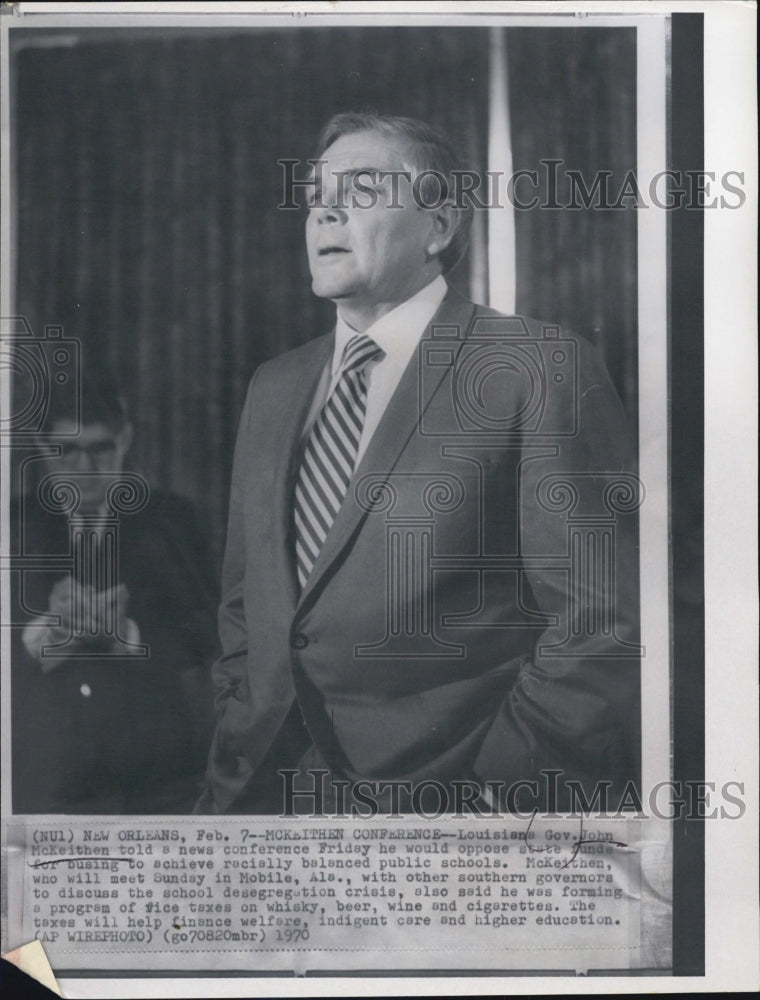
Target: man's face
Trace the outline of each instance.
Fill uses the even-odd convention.
[[[132,430],[131,425],[127,424],[119,430],[115,430],[103,423],[98,422],[83,424],[77,434],[77,423],[71,420],[63,419],[54,421],[51,430],[51,443],[60,446],[61,455],[49,455],[46,459],[47,472],[59,475],[85,473],[89,475],[77,475],[76,483],[81,492],[80,510],[94,510],[102,505],[108,485],[112,483],[112,478],[98,473],[119,474],[122,470],[126,452],[131,442]]]
[[[374,131],[365,131],[341,136],[323,153],[321,173],[322,188],[315,191],[316,205],[310,208],[306,226],[306,240],[314,293],[346,307],[347,312],[382,312],[384,306],[391,308],[409,297],[441,271],[437,259],[429,253],[435,238],[435,214],[415,204],[410,181],[402,177],[395,180],[390,176],[376,183],[378,173],[384,171],[409,171],[414,179],[415,172],[409,153],[400,139],[391,139]],[[374,195],[355,189],[352,182],[353,177],[365,188],[371,188]]]

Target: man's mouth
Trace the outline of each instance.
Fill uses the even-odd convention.
[[[350,251],[346,248],[338,246],[329,246],[318,249],[318,256],[321,257],[350,253]]]

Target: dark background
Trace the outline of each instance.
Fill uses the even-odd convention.
[[[310,28],[238,30],[131,29],[14,31],[15,182],[17,193],[17,308],[40,338],[47,324],[63,325],[65,336],[79,338],[87,367],[106,363],[119,373],[137,429],[130,463],[156,487],[189,496],[201,511],[217,561],[223,545],[229,473],[237,422],[249,377],[259,363],[328,330],[334,307],[312,296],[303,241],[304,211],[280,211],[283,177],[278,158],[309,158],[322,123],[335,112],[365,107],[430,119],[451,133],[467,165],[484,172],[488,165],[489,28]],[[636,54],[633,28],[509,28],[506,32],[514,169],[540,169],[540,158],[562,159],[590,183],[596,169],[613,171],[612,190],[636,164]],[[532,211],[517,212],[517,311],[571,328],[599,343],[635,427],[637,300],[635,211]],[[452,276],[453,284],[468,295],[486,286],[487,217],[477,212],[472,251]]]

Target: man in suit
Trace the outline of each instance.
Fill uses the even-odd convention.
[[[12,685],[13,737],[13,811],[27,813],[188,813],[196,799],[211,727],[209,668],[215,654],[214,617],[215,593],[205,544],[191,504],[179,496],[149,490],[142,478],[123,470],[133,433],[124,402],[112,377],[86,371],[81,379],[80,414],[53,404],[39,444],[40,454],[24,464],[27,470],[42,469],[37,489],[22,495],[13,512],[15,566],[13,576],[14,618],[27,624],[14,630]]]
[[[234,462],[220,620],[223,655],[214,668],[217,720],[207,771],[208,788],[196,812],[275,813],[347,807],[377,791],[381,811],[420,808],[419,787],[453,807],[449,792],[466,781],[511,809],[525,802],[513,790],[555,770],[548,804],[561,804],[567,780],[589,792],[598,779],[618,785],[637,775],[638,684],[635,480],[630,474],[630,443],[620,402],[592,345],[531,320],[506,316],[464,300],[444,280],[467,244],[470,208],[455,198],[457,159],[442,133],[420,121],[389,116],[348,114],[331,119],[321,137],[306,231],[313,292],[337,304],[335,330],[261,366],[252,377],[240,424]],[[311,770],[327,772],[318,800]],[[545,779],[533,801],[545,802]]]

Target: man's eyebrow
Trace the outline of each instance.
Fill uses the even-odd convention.
[[[394,168],[383,168],[368,165],[340,170],[327,171],[328,176],[331,174],[336,177],[340,178],[340,187],[344,191],[346,180],[353,181],[359,176],[366,176],[378,180],[397,173],[408,177],[410,171]],[[316,201],[321,199],[325,186],[323,182],[325,176],[322,171],[318,172],[311,170],[307,176],[307,182],[313,186],[310,199]]]
[[[340,185],[343,189],[346,181],[347,180],[353,181],[358,176],[364,175],[372,177],[377,176],[381,173],[381,169],[376,167],[368,166],[352,168],[344,170],[337,170],[327,173],[331,173],[336,177],[340,178]],[[311,171],[307,178],[307,182],[313,185],[311,197],[316,200],[320,199],[324,190],[324,174],[320,172]]]
[[[323,176],[336,176],[351,177],[361,173],[374,173],[387,172],[378,167],[372,166],[361,166],[352,168],[323,171],[316,172],[312,169],[308,172],[307,177],[310,182],[316,180],[317,185]]]
[[[352,178],[362,174],[378,174],[391,172],[375,166],[361,166],[342,170],[328,171],[328,174],[331,173],[335,176],[346,178]]]
[[[364,167],[353,168],[350,170],[344,172],[346,176],[355,176],[359,174],[368,173],[380,173],[380,168],[372,166],[362,166]]]

